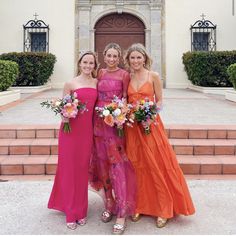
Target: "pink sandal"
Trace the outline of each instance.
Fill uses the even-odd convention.
[[[77,224],[75,222],[71,222],[66,224],[68,226],[66,227],[72,230],[75,230],[77,228]]]
[[[77,223],[78,225],[83,226],[85,225],[87,221],[86,218],[84,218],[77,221]]]

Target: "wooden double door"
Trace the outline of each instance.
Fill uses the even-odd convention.
[[[113,14],[107,15],[102,18],[96,23],[95,28],[95,50],[98,54],[98,58],[100,65],[100,67],[104,67],[103,55],[103,51],[106,45],[111,42],[118,43],[121,47],[123,52],[131,45],[134,43],[141,43],[145,46],[145,28],[143,22],[136,17],[130,14],[123,13],[121,14]],[[121,60],[120,66],[123,67],[123,63]]]

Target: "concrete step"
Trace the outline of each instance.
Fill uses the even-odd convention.
[[[173,148],[177,156],[179,162],[184,174],[197,175],[228,175],[236,174],[236,126],[214,125],[166,125],[166,133]],[[58,133],[59,125],[0,125],[0,175],[51,175],[55,174],[57,164],[58,144]]]
[[[205,155],[199,155],[201,156],[196,155],[190,156],[192,155],[177,155],[177,158],[181,168],[184,174],[195,175],[223,175],[221,174],[227,175],[236,174],[236,155],[228,156],[230,155],[221,155],[217,156]]]
[[[57,155],[34,155],[36,156],[28,155],[3,155],[1,156],[0,157],[0,175],[53,175],[56,173],[57,161],[58,159]]]
[[[189,139],[236,139],[236,125],[166,125],[165,130],[168,138]],[[0,125],[0,139],[9,139],[14,138],[18,139],[25,138],[33,138],[31,139],[40,138],[57,138],[58,134],[59,124],[53,125]]]
[[[57,155],[34,155],[36,156],[28,155],[2,155],[0,158],[0,175],[53,175],[56,173],[57,161],[58,160]],[[229,175],[236,174],[236,156],[221,155],[219,156],[195,156],[177,155],[178,160],[181,168],[184,174],[193,175]]]
[[[176,154],[183,155],[236,155],[236,139],[169,139],[170,142]],[[27,139],[0,139],[0,155],[54,155],[58,154],[58,139],[54,138],[34,139],[29,138]]]
[[[57,155],[58,153],[58,139],[54,138],[48,139],[50,138],[38,139],[32,139],[28,138],[30,139],[1,139],[0,142],[0,155]]]

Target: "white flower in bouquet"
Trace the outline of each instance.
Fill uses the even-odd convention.
[[[106,109],[102,112],[103,116],[107,116],[110,115],[110,111]]]
[[[118,108],[114,110],[112,114],[115,116],[119,116],[121,113],[121,109]]]

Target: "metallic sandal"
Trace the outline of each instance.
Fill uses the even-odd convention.
[[[74,222],[69,223],[65,224],[68,226],[66,227],[72,230],[75,230],[77,228],[77,224]]]
[[[107,210],[104,210],[101,216],[101,218],[102,222],[106,223],[111,221],[113,216],[111,212]]]
[[[113,234],[120,235],[124,233],[126,227],[124,222],[124,225],[117,223],[116,222],[113,226]]]
[[[160,217],[157,218],[156,226],[159,228],[160,228],[164,227],[167,223],[168,219]]]
[[[132,214],[131,219],[134,223],[135,222],[139,221],[141,217],[141,214],[137,213],[133,215]]]
[[[85,225],[87,221],[86,218],[84,218],[77,221],[77,223],[78,225],[83,226]]]

